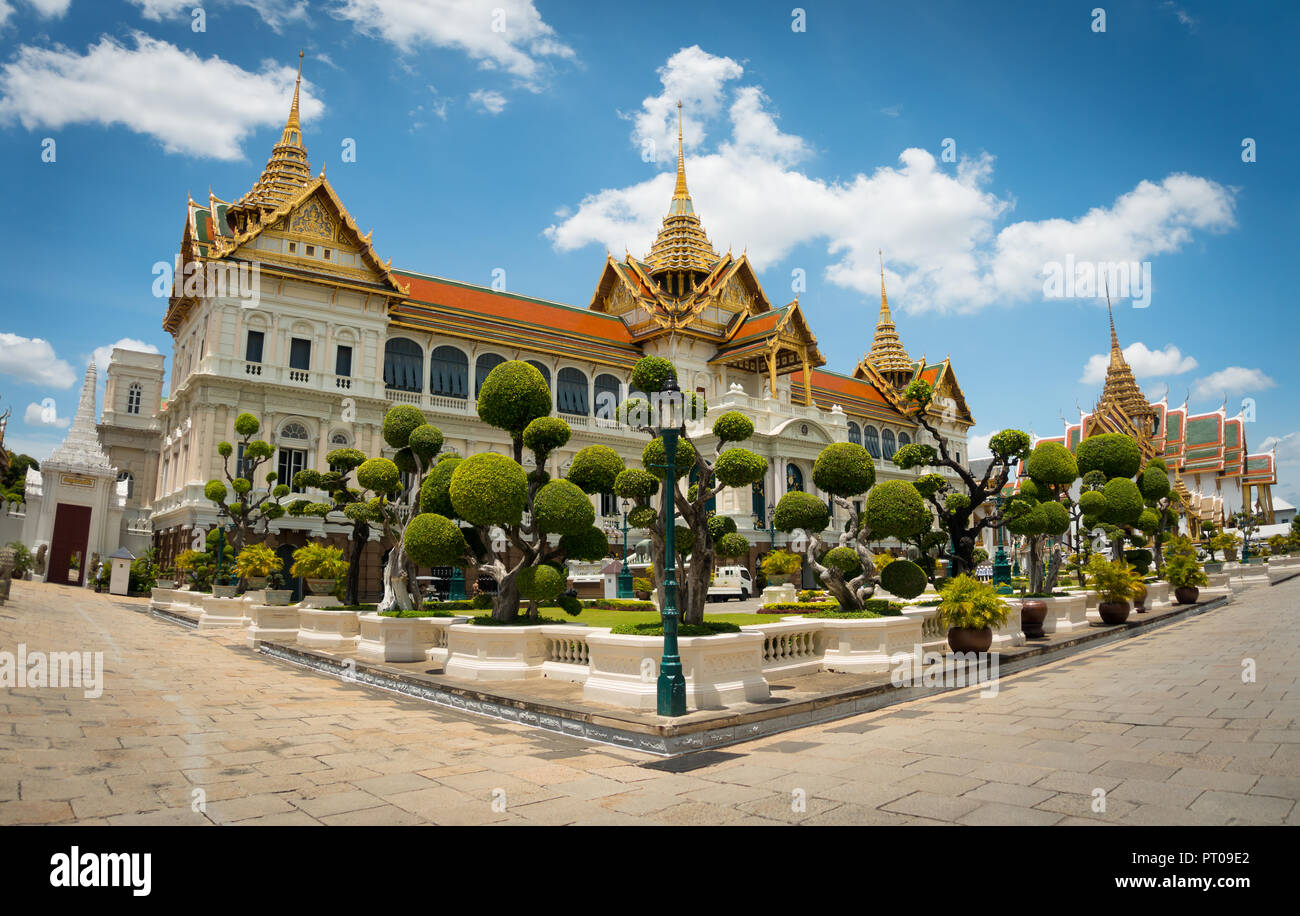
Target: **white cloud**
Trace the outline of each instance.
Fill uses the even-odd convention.
[[[29,383],[61,389],[69,388],[77,381],[77,375],[69,363],[57,357],[51,344],[42,338],[28,338],[13,334],[0,332],[0,374],[6,374]]]
[[[140,340],[131,338],[122,338],[112,344],[98,347],[93,351],[92,357],[96,365],[98,378],[101,383],[104,381],[113,350],[118,348],[138,352],[156,354],[160,352],[156,346]]]
[[[68,10],[71,0],[25,0],[42,18],[53,18],[62,17]]]
[[[254,10],[268,26],[278,33],[286,24],[294,22],[305,22],[307,17],[307,3],[303,0],[208,0],[207,4],[201,4],[193,0],[128,0],[141,9],[142,18],[154,21],[177,18],[191,19],[193,8],[201,6],[210,6],[215,2],[231,3]]]
[[[1260,369],[1231,366],[1194,381],[1193,394],[1199,398],[1213,398],[1262,391],[1276,386],[1276,382]]]
[[[14,11],[13,6],[6,0],[0,0],[0,27],[3,27]]]
[[[572,59],[575,51],[558,39],[554,29],[544,21],[531,0],[369,0],[341,0],[331,11],[334,16],[352,22],[361,33],[377,36],[396,46],[402,53],[409,53],[422,44],[462,50],[484,70],[502,70],[511,75],[519,86],[539,91],[544,78],[548,59]]]
[[[1043,300],[1043,265],[1072,253],[1076,260],[1140,261],[1184,246],[1197,230],[1222,231],[1233,225],[1234,191],[1197,176],[1171,175],[1158,183],[1144,181],[1106,207],[1096,207],[1078,218],[1015,222],[998,230],[996,224],[1014,205],[988,190],[995,158],[985,152],[960,156],[955,168],[939,163],[931,152],[916,148],[903,149],[896,162],[840,181],[823,181],[796,167],[814,152],[803,138],[781,132],[760,87],[735,84],[745,73],[738,62],[691,47],[675,52],[658,74],[663,90],[630,116],[632,143],[666,165],[675,161],[677,98],[689,100],[684,119],[688,177],[696,208],[717,248],[745,247],[761,269],[772,266],[798,245],[821,242],[832,259],[825,276],[836,285],[874,295],[879,289],[877,250],[884,249],[891,298],[909,310],[974,311],[996,302]],[[592,243],[643,255],[654,237],[670,198],[674,176],[667,170],[644,182],[592,192],[545,231],[557,250],[572,250]],[[708,151],[701,146],[705,131],[720,126],[729,132]]]
[[[24,415],[24,423],[35,426],[46,426],[62,428],[67,428],[71,422],[70,418],[57,416],[57,408],[52,398],[47,398],[45,404],[32,402],[27,405]]]
[[[469,100],[488,113],[494,115],[500,114],[508,102],[502,94],[494,90],[477,90],[470,93]]]
[[[0,67],[0,124],[21,123],[26,129],[59,128],[72,124],[121,125],[159,140],[166,151],[227,160],[242,158],[241,143],[255,128],[282,125],[287,115],[297,67],[267,62],[259,73],[249,72],[215,55],[205,60],[191,52],[138,32],[133,35],[135,48],[128,48],[107,35],[81,55],[65,47],[41,48],[22,45],[12,60]],[[300,107],[303,119],[310,122],[322,114],[325,106],[311,94],[311,84],[304,79]]]
[[[972,461],[993,457],[989,445],[990,439],[1000,431],[994,431],[987,434],[977,434],[972,430],[967,439],[968,458]]]
[[[1137,378],[1183,374],[1196,368],[1198,364],[1194,357],[1182,355],[1178,347],[1171,343],[1160,350],[1149,349],[1143,342],[1135,342],[1123,349],[1123,356]],[[1085,365],[1083,374],[1079,381],[1086,384],[1096,384],[1104,381],[1110,357],[1108,353],[1092,355]]]

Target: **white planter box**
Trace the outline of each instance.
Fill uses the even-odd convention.
[[[847,620],[822,619],[823,663],[824,670],[851,673],[886,673],[914,658],[919,665],[922,648],[922,620],[905,614],[898,616]]]
[[[299,631],[299,608],[292,606],[253,605],[248,609],[251,623],[246,632],[246,644],[255,650],[261,641],[296,642]]]
[[[948,652],[947,629],[939,623],[937,612],[937,606],[912,606],[903,608],[904,615],[921,621],[922,629],[921,633],[922,645],[924,651]]]
[[[819,619],[794,618],[789,620],[741,626],[742,631],[760,633],[764,640],[762,650],[762,673],[767,678],[780,675],[794,676],[812,673],[822,670],[822,637],[823,621]]]
[[[338,605],[340,600],[331,595],[316,595],[310,594],[304,596],[302,600],[299,604],[299,607],[304,608],[319,609]]]
[[[251,604],[239,598],[217,598],[206,596],[200,599],[201,614],[198,624],[199,629],[234,627],[243,627],[248,625],[250,621],[248,614]]]
[[[1270,565],[1267,571],[1267,575],[1269,583],[1279,582],[1300,575],[1300,566],[1294,565],[1286,566],[1282,565],[1276,566]]]
[[[1148,593],[1147,595],[1146,606],[1149,610],[1155,608],[1168,606],[1170,602],[1170,587],[1168,582],[1164,581],[1147,582]]]
[[[1004,601],[1008,611],[1007,621],[1001,628],[994,630],[991,650],[996,650],[1025,645],[1026,637],[1022,630],[1021,619],[1021,607],[1019,601]]]
[[[543,677],[543,666],[551,657],[551,643],[543,630],[560,625],[483,626],[466,623],[463,619],[447,630],[446,653],[444,672],[447,676],[476,681],[506,681]]]
[[[590,673],[590,663],[588,639],[593,633],[608,634],[611,628],[596,628],[573,624],[542,625],[541,630],[547,644],[547,655],[541,666],[543,677],[584,684]]]
[[[1040,599],[1047,604],[1047,614],[1043,623],[1044,634],[1067,633],[1088,628],[1089,624],[1087,614],[1090,597],[1095,608],[1096,592],[1088,592],[1067,597],[1051,597]]]
[[[693,708],[713,708],[741,702],[756,702],[770,698],[770,690],[762,672],[764,636],[757,632],[742,632],[703,637],[681,637],[678,641],[685,681],[687,706]],[[584,685],[584,700],[633,709],[655,710],[657,706],[657,682],[663,649],[663,637],[616,635],[609,633],[594,633],[587,639],[591,672]]]
[[[360,640],[359,611],[328,611],[301,606],[298,610],[299,621],[298,644],[305,647],[330,651],[354,652]]]
[[[152,608],[165,609],[169,609],[176,600],[177,590],[170,588],[162,588],[156,587],[151,590],[149,606]]]
[[[429,650],[436,648],[443,639],[443,633],[449,625],[462,623],[469,618],[459,617],[383,617],[374,611],[358,615],[360,637],[356,649],[356,658],[371,662],[427,662]]]
[[[798,589],[792,584],[787,583],[783,585],[768,586],[763,592],[760,599],[762,605],[785,603],[792,603],[798,601]]]
[[[1207,588],[1216,589],[1227,588],[1229,585],[1229,574],[1226,572],[1218,573],[1207,573],[1208,583]]]

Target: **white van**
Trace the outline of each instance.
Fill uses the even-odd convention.
[[[708,590],[707,596],[709,601],[725,601],[732,598],[746,600],[753,594],[754,589],[749,570],[741,565],[716,568],[713,580]]]

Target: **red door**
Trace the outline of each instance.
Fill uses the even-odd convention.
[[[52,583],[81,585],[85,582],[86,567],[89,561],[86,552],[91,516],[91,507],[67,504],[59,504],[56,508],[56,513],[49,559],[47,581]],[[80,557],[80,568],[74,576],[69,576],[70,561],[74,555]]]

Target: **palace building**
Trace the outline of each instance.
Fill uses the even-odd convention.
[[[223,474],[217,443],[236,440],[233,421],[243,411],[256,415],[276,454],[270,466],[286,484],[303,468],[325,469],[327,452],[351,446],[372,456],[391,453],[380,434],[383,415],[394,404],[415,404],[445,433],[447,447],[463,455],[510,450],[506,434],[479,421],[475,409],[476,391],[492,368],[506,360],[528,360],[551,384],[555,410],[575,431],[571,441],[553,457],[552,475],[562,475],[574,452],[594,442],[608,445],[637,467],[646,436],[617,422],[614,407],[626,397],[631,369],[643,355],[667,356],[677,364],[681,389],[705,395],[710,413],[697,431],[707,448],[712,419],[724,410],[738,409],[755,421],[755,436],[747,445],[769,459],[769,476],[755,487],[720,492],[715,511],[732,516],[758,553],[786,540],[768,531],[769,511],[787,490],[813,491],[812,464],[822,447],[836,441],[860,442],[876,459],[879,479],[913,477],[889,461],[896,449],[925,433],[904,411],[902,390],[914,377],[930,381],[938,394],[931,416],[961,455],[973,420],[950,363],[911,359],[898,336],[882,284],[880,312],[869,352],[847,372],[829,371],[798,300],[779,305],[769,300],[747,256],[715,250],[689,194],[680,134],[675,187],[661,229],[645,257],[606,258],[585,308],[397,268],[381,257],[322,172],[313,176],[303,140],[296,87],[283,133],[251,190],[234,200],[187,201],[176,284],[162,323],[174,340],[170,386],[164,401],[152,402],[153,364],[109,364],[109,398],[100,432],[114,466],[137,468],[134,493],[149,495],[154,543],[165,564],[217,521],[215,506],[203,497],[204,483]],[[285,556],[309,539],[346,540],[349,528],[313,518],[285,518],[274,523],[268,541]],[[250,299],[236,284],[189,289],[180,276],[213,267],[253,269],[256,291]],[[156,465],[151,466],[116,429],[132,412],[133,390],[153,412],[130,421],[156,442]],[[377,541],[366,552],[362,579],[378,588],[381,548]],[[599,522],[612,531],[621,514],[615,499],[595,497]]]
[[[1225,405],[1214,412],[1199,414],[1189,411],[1187,404],[1172,408],[1165,397],[1152,403],[1143,395],[1123,355],[1111,313],[1109,363],[1101,395],[1091,412],[1080,411],[1079,422],[1067,425],[1061,438],[1036,440],[1062,442],[1074,452],[1081,440],[1097,433],[1122,432],[1135,438],[1146,460],[1157,457],[1164,459],[1183,506],[1182,530],[1196,538],[1206,523],[1222,528],[1234,514],[1244,508],[1263,517],[1265,525],[1274,523],[1274,507],[1270,488],[1277,483],[1274,454],[1266,453],[1249,454],[1246,438],[1247,415],[1244,410],[1228,418]]]

